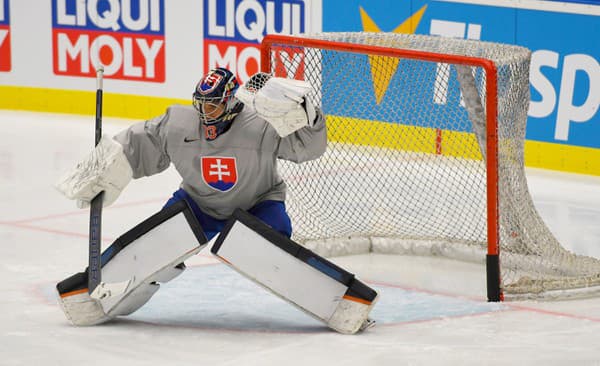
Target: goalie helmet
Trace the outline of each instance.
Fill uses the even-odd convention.
[[[239,84],[234,74],[226,68],[216,68],[209,71],[198,83],[193,94],[193,105],[200,115],[200,119],[204,126],[205,136],[208,140],[212,140],[229,129],[234,118],[243,109],[243,104],[236,99],[234,95],[239,86]]]

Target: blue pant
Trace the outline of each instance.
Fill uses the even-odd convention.
[[[292,232],[291,221],[286,211],[285,204],[281,201],[268,200],[258,203],[247,211],[277,231],[285,235],[289,238]],[[203,212],[188,194],[182,189],[178,189],[166,203],[165,207],[169,206],[183,199],[186,200],[201,225],[208,240],[217,235],[224,227],[226,220],[219,220]]]

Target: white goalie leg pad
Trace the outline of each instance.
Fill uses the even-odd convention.
[[[160,286],[158,283],[148,282],[144,282],[134,289],[123,294],[123,299],[111,308],[107,315],[111,318],[128,315],[136,311],[149,301],[152,296],[159,290]]]
[[[160,288],[159,283],[165,283],[170,281],[180,275],[185,269],[185,265],[181,262],[174,267],[167,266],[167,267],[153,274],[145,280],[136,288],[130,291],[124,292],[122,301],[121,301],[110,310],[108,314],[112,317],[124,315],[128,315],[134,312],[150,300],[150,299]],[[182,261],[197,253],[196,251],[184,257],[179,257]]]
[[[80,326],[88,326],[103,323],[111,319],[106,314],[99,301],[90,297],[87,291],[87,288],[77,291],[73,291],[67,294],[59,294],[58,301],[66,317],[72,324]]]
[[[280,234],[253,216],[241,210],[236,210],[210,251],[238,272],[337,331],[346,334],[353,334],[365,328],[365,324],[370,324],[368,316],[377,299],[377,293],[348,272]]]
[[[162,210],[123,235],[111,245],[108,262],[103,265],[101,270],[102,282],[90,296],[87,287],[87,273],[80,273],[65,280],[57,285],[61,306],[67,318],[75,325],[92,325],[105,322],[117,316],[130,314],[146,303],[159,288],[159,283],[168,282],[182,273],[185,268],[183,261],[199,252],[208,243],[197,220],[185,202],[181,201]]]

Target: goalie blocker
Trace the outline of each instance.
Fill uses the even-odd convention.
[[[373,324],[367,317],[378,297],[378,293],[354,277],[355,276],[275,231],[258,219],[246,212],[238,208],[228,222],[210,251],[238,272],[317,319],[325,323],[331,328],[341,333],[353,334]]]
[[[182,200],[161,210],[118,238],[102,255],[101,282],[92,294],[88,294],[87,282],[87,270],[76,274],[58,283],[56,287],[59,297],[59,302],[67,318],[75,325],[93,325],[103,323],[117,316],[131,314],[147,302],[159,288],[159,283],[168,282],[182,273],[185,268],[183,261],[199,252],[207,243],[203,230],[186,202]]]

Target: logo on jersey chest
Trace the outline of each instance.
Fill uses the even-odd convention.
[[[236,184],[238,179],[237,172],[236,159],[231,157],[226,157],[207,156],[201,157],[202,171],[202,177],[205,183],[214,189],[224,192],[231,190]]]

